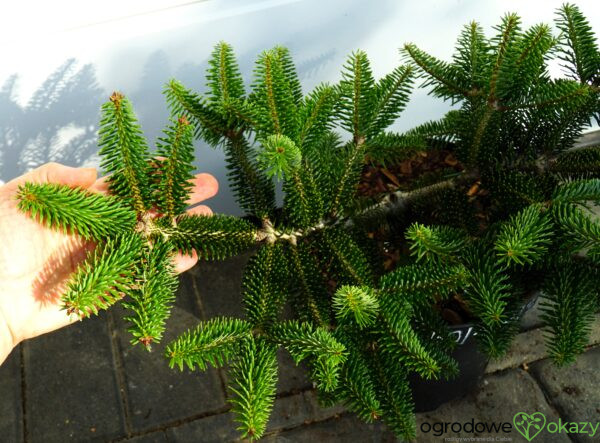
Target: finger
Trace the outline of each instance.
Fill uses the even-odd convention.
[[[107,194],[109,191],[109,187],[108,176],[104,176],[97,179],[88,189],[93,192],[99,192],[97,193]]]
[[[174,258],[175,271],[179,274],[184,272],[192,268],[197,263],[198,259],[196,252],[192,251],[190,255],[177,254]]]
[[[217,194],[219,186],[218,182],[215,177],[207,173],[201,173],[196,175],[194,179],[190,180],[193,185],[190,195],[186,203],[190,205],[195,204],[210,198]]]
[[[208,216],[213,214],[213,212],[210,207],[209,207],[205,205],[200,205],[192,208],[186,211],[186,214],[191,215],[206,215]]]
[[[54,183],[66,185],[72,187],[76,187],[87,188],[95,182],[97,176],[97,172],[95,168],[79,168],[71,167],[57,163],[53,162],[43,165],[11,181],[6,185],[15,188],[27,182],[40,183]]]
[[[190,269],[197,263],[198,259],[196,252],[192,250],[192,254],[190,255],[177,254],[174,259],[175,264],[175,268],[178,274],[186,271]],[[212,210],[207,206],[203,205],[199,205],[186,211],[186,214],[195,215],[212,215]]]

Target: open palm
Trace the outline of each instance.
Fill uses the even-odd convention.
[[[24,340],[60,328],[78,319],[75,315],[69,316],[61,307],[60,298],[65,289],[69,276],[85,258],[88,251],[96,245],[79,237],[46,228],[18,209],[16,197],[18,187],[26,182],[45,183],[57,183],[106,194],[108,186],[103,179],[96,179],[96,171],[92,168],[73,168],[54,163],[49,163],[0,187],[0,364],[15,345]],[[217,181],[210,174],[197,174],[188,204],[193,205],[215,195],[218,189]],[[182,272],[194,266],[198,257],[178,255],[175,259],[176,271]],[[187,211],[196,214],[210,214],[211,210],[207,206],[199,205]]]

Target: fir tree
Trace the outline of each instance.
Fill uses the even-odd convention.
[[[27,184],[20,189],[20,208],[48,225],[96,241],[99,245],[73,276],[63,300],[65,309],[84,318],[125,298],[134,343],[149,344],[161,338],[177,284],[170,259],[175,252],[195,252],[203,259],[223,259],[255,245],[257,249],[243,273],[243,296],[246,318],[216,318],[201,323],[169,344],[165,350],[171,366],[194,369],[230,365],[232,406],[242,436],[257,440],[264,434],[274,402],[277,377],[276,350],[282,346],[297,363],[305,361],[323,404],[342,403],[365,421],[382,420],[400,437],[413,439],[416,431],[408,376],[414,372],[427,380],[454,375],[458,364],[449,356],[454,344],[448,329],[432,306],[461,295],[475,321],[481,349],[494,358],[504,354],[517,330],[517,314],[525,294],[541,288],[550,356],[559,364],[571,362],[584,348],[593,312],[599,308],[600,225],[589,213],[590,204],[600,202],[600,147],[571,150],[575,140],[600,112],[600,55],[593,32],[577,7],[565,4],[557,13],[558,37],[545,24],[522,30],[518,15],[506,14],[490,39],[476,22],[468,24],[460,35],[451,62],[442,61],[407,43],[402,50],[406,62],[378,81],[373,75],[367,55],[360,50],[348,56],[339,84],[323,84],[305,96],[288,50],[278,46],[259,55],[250,89],[246,90],[233,50],[226,42],[217,44],[208,63],[206,95],[200,96],[173,79],[164,89],[173,118],[152,157],[127,98],[116,92],[104,106],[99,141],[112,197],[51,185]],[[184,215],[191,174],[194,136],[225,151],[230,182],[246,217]],[[451,152],[462,165],[462,171],[412,183],[412,188],[371,199],[358,198],[357,187],[365,161],[392,163],[440,146]],[[401,134],[387,131],[403,110],[416,77],[434,94],[459,106],[444,117]],[[378,225],[403,231],[400,241],[411,252],[396,269],[383,274],[368,235]],[[563,62],[569,78],[551,79],[546,66],[555,54]],[[283,180],[284,207],[275,206],[274,180]],[[291,303],[295,318],[283,319],[282,307]]]

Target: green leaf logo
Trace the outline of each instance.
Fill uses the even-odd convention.
[[[546,424],[546,419],[545,415],[539,412],[530,415],[524,412],[519,412],[513,416],[513,422],[516,430],[522,434],[529,442],[538,435],[542,431]]]

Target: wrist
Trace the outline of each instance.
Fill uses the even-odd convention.
[[[0,366],[8,356],[9,356],[13,349],[15,345],[15,343],[12,332],[9,328],[7,323],[4,318],[2,313],[0,310]]]

